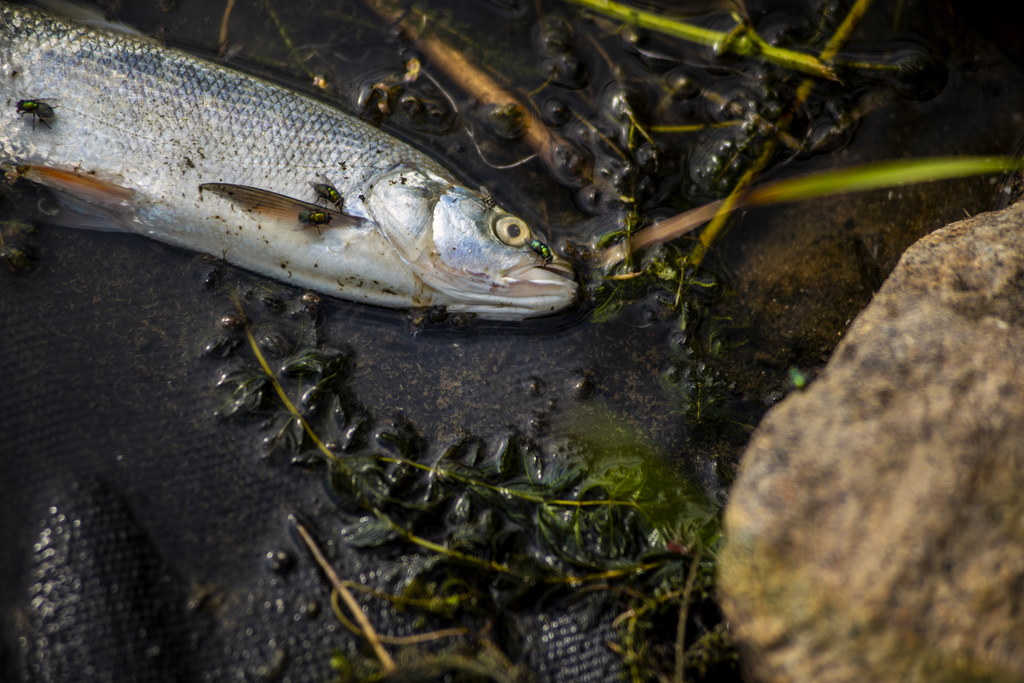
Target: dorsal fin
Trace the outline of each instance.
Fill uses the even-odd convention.
[[[125,23],[108,20],[98,7],[88,6],[69,0],[29,0],[29,3],[47,11],[52,14],[71,20],[76,23],[93,28],[120,33],[142,38],[152,38],[136,28]]]
[[[277,193],[249,186],[225,183],[206,183],[199,186],[200,191],[208,191],[232,202],[241,209],[279,220],[297,222],[300,213],[309,211],[325,213],[330,216],[330,227],[350,227],[361,223],[362,219],[348,215],[332,209]]]

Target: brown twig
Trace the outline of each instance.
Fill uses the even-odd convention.
[[[629,253],[682,236],[702,226],[717,215],[725,200],[719,200],[695,208],[650,225],[619,243],[609,246],[600,253],[594,265],[602,269],[624,260]],[[735,205],[733,209],[740,207]]]
[[[385,674],[395,671],[397,667],[394,661],[383,645],[379,636],[353,595],[345,586],[323,554],[306,528],[296,520],[292,520],[296,529],[318,565],[327,577],[333,588],[345,603],[366,639],[370,644],[382,666]]]
[[[223,57],[227,50],[228,40],[228,29],[231,14],[235,4],[235,0],[227,0],[225,8],[222,16],[219,33],[218,44],[218,54]]]
[[[558,140],[530,108],[521,102],[517,96],[497,83],[491,76],[473,63],[431,30],[431,23],[428,16],[415,8],[405,12],[399,11],[383,0],[365,0],[368,6],[386,21],[399,24],[409,38],[428,59],[432,66],[439,69],[448,77],[479,102],[499,108],[513,107],[522,117],[524,124],[524,140],[542,159]]]

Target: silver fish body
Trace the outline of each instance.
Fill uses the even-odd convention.
[[[516,319],[547,314],[569,306],[577,293],[569,265],[559,258],[549,265],[528,246],[538,236],[522,221],[461,184],[447,169],[414,148],[320,101],[137,36],[86,27],[29,8],[0,4],[0,103],[11,115],[0,128],[0,160],[10,172],[54,188],[72,213],[84,222],[134,231],[168,243],[217,256],[249,270],[338,297],[397,308],[444,307],[494,319]],[[325,178],[343,198],[345,216],[331,209],[336,220],[323,225],[305,224],[289,206],[317,200],[311,184]],[[54,115],[42,125],[18,113],[21,100],[44,100]],[[235,201],[213,187],[258,188],[256,203]],[[284,208],[262,211],[259,197],[279,197]]]

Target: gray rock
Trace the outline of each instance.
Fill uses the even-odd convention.
[[[956,223],[927,236],[908,249],[877,295],[851,326],[824,371],[808,389],[789,396],[769,412],[749,443],[725,516],[727,540],[719,568],[723,607],[742,645],[750,679],[765,681],[1024,681],[1024,209],[1024,203]]]

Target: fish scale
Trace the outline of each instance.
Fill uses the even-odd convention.
[[[133,34],[84,27],[30,8],[0,4],[0,101],[13,114],[17,101],[31,97],[49,102],[55,111],[47,131],[23,121],[0,129],[0,162],[27,170],[9,173],[54,188],[68,211],[64,224],[130,230],[188,249],[207,253],[256,272],[343,298],[399,308],[442,306],[491,318],[513,319],[544,314],[566,307],[577,291],[564,260],[550,268],[520,243],[503,242],[492,228],[496,217],[508,213],[460,185],[452,173],[417,149],[323,102]],[[325,176],[342,195],[345,215],[332,209],[328,229],[308,230],[298,219],[317,197],[310,183]],[[458,196],[458,203],[446,202],[443,219],[435,215],[441,196]],[[427,241],[460,245],[452,254]]]
[[[18,59],[8,49],[42,68],[42,78],[24,83],[23,88],[39,88],[41,97],[57,91],[61,108],[71,111],[79,100],[83,106],[74,110],[77,116],[87,118],[91,133],[101,129],[120,132],[127,126],[138,136],[108,135],[109,140],[128,142],[130,152],[161,152],[147,143],[184,127],[192,136],[192,148],[216,159],[225,173],[276,183],[268,189],[284,193],[305,191],[304,181],[270,171],[303,159],[308,168],[339,168],[341,163],[357,171],[335,181],[339,190],[350,190],[365,183],[366,179],[401,162],[419,165],[443,176],[448,172],[425,155],[353,117],[349,117],[316,100],[291,93],[263,81],[159,46],[151,40],[124,35],[111,36],[96,31],[68,29],[59,22],[18,7],[3,7],[4,28],[13,27],[12,33],[5,32],[5,63]],[[250,141],[265,143],[260,149],[265,172],[254,175],[251,159],[239,154],[237,127],[241,126]],[[202,125],[189,126],[190,119],[168,114],[169,107],[174,112],[203,110]],[[67,82],[76,80],[82,88],[69,91]],[[289,126],[289,138],[280,137],[282,124]],[[108,95],[104,99],[87,96],[97,91]],[[74,152],[64,140],[65,154]],[[12,21],[13,16],[25,17],[25,21]]]

